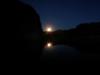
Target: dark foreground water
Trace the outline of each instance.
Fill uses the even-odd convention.
[[[54,46],[50,48],[44,48],[44,51],[42,56],[41,57],[41,61],[44,63],[51,64],[55,64],[59,63],[64,64],[71,64],[78,63],[76,64],[80,63],[80,52],[74,48],[64,45],[58,45]]]

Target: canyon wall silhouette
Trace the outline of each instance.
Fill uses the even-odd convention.
[[[23,64],[23,67],[27,66],[31,66],[34,64],[32,63],[37,63],[40,59],[40,55],[42,54],[43,46],[44,46],[43,41],[43,33],[41,25],[40,18],[38,14],[35,10],[35,9],[28,5],[17,0],[16,1],[16,6],[15,10],[16,8],[15,20],[14,18],[15,22],[14,24],[16,29],[15,30],[16,36],[14,42],[14,51],[16,51],[17,55],[16,55],[17,57],[16,62],[20,64],[21,65],[20,68]]]
[[[49,34],[47,34],[45,35],[47,40],[49,40],[53,42],[53,44],[63,44],[71,46],[75,48],[76,48],[82,52],[87,52],[92,53],[96,52],[96,53],[100,52],[100,44],[99,46],[100,42],[100,22],[96,22],[92,23],[86,23],[78,25],[77,27],[72,29],[66,30],[58,30]]]

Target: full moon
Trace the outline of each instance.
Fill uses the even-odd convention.
[[[51,27],[47,27],[46,30],[48,32],[52,32],[53,31]]]

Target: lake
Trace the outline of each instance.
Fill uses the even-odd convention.
[[[77,50],[77,49],[70,47],[66,45],[56,45],[54,46],[53,46],[49,48],[44,48],[44,49],[43,53],[41,57],[41,61],[44,63],[52,64],[55,63],[55,64],[60,63],[64,64],[67,63],[67,64],[71,63],[69,64],[74,63],[80,63],[80,51]]]

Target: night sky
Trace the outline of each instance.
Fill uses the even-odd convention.
[[[81,23],[93,22],[100,21],[100,0],[21,0],[23,1],[35,8],[39,15],[40,15],[41,21],[43,28],[45,28],[47,24],[49,24],[55,28],[56,29],[67,29],[72,28]]]

